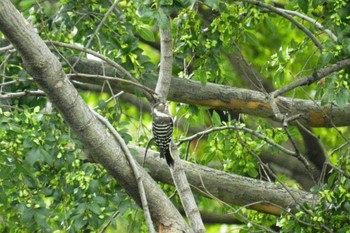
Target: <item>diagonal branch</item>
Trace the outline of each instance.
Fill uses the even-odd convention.
[[[280,8],[277,8],[277,9],[290,15],[296,16],[313,24],[319,29],[325,32],[332,40],[336,42],[338,39],[336,35],[330,30],[329,29],[325,29],[323,25],[321,24],[316,20],[308,16],[296,11],[288,10]]]
[[[270,93],[272,97],[273,98],[277,97],[289,91],[294,89],[294,88],[306,85],[310,85],[315,82],[320,80],[325,77],[333,73],[341,70],[345,68],[350,66],[350,59],[345,59],[347,60],[342,60],[325,68],[319,70],[315,72],[311,75],[301,78],[290,84],[274,91]]]
[[[312,33],[312,32],[297,21],[291,16],[287,13],[269,4],[265,3],[261,1],[253,0],[242,0],[242,2],[246,2],[257,6],[260,7],[265,8],[276,14],[280,15],[288,20],[292,23],[298,28],[306,34],[316,46],[320,51],[321,49],[322,51],[323,47],[317,39]]]

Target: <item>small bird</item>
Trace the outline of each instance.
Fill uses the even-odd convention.
[[[166,103],[159,102],[155,104],[152,108],[152,118],[153,116],[152,129],[153,135],[157,146],[160,153],[160,158],[165,158],[168,165],[172,167],[174,163],[174,159],[171,153],[171,149],[170,149],[173,132],[173,120],[169,112],[168,107]]]

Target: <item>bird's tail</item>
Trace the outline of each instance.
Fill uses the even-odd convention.
[[[174,159],[171,153],[170,148],[168,148],[164,150],[163,156],[165,157],[166,161],[169,166],[173,166],[174,163]]]

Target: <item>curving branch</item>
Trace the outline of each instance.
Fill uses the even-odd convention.
[[[61,47],[68,48],[84,52],[92,55],[100,59],[116,69],[121,76],[125,76],[126,77],[130,80],[136,83],[140,82],[128,71],[120,65],[107,57],[87,48],[81,46],[69,44],[61,42],[53,41],[45,41],[48,45]],[[149,101],[153,101],[153,96],[148,93],[144,91],[143,92],[143,93],[147,98]],[[79,58],[78,61],[80,60]]]
[[[251,3],[249,4],[255,5],[259,7],[267,9],[272,12],[277,14],[280,15],[288,20],[298,28],[302,31],[309,37],[319,50],[323,50],[323,46],[321,44],[313,34],[310,30],[305,27],[291,16],[285,12],[280,10],[280,9],[273,6],[269,4],[265,3],[261,1],[253,0],[242,0],[242,2]]]
[[[308,16],[296,11],[288,10],[280,8],[276,8],[279,9],[281,11],[286,13],[290,15],[296,16],[311,23],[317,27],[319,29],[325,32],[332,40],[336,42],[338,39],[336,35],[330,30],[329,29],[325,29],[323,25],[321,24],[316,20]]]

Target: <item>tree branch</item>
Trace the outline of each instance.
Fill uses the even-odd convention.
[[[168,96],[168,100],[190,104],[204,106],[217,109],[226,110],[231,110],[235,112],[266,118],[277,120],[273,112],[267,95],[261,92],[228,86],[211,83],[204,85],[197,81],[172,77]],[[293,116],[301,114],[300,122],[311,127],[323,127],[346,126],[350,125],[350,103],[341,109],[331,104],[321,106],[321,102],[294,98],[278,97],[275,100],[279,106],[283,106],[280,113],[286,113]],[[77,72],[91,73],[86,70],[93,72],[99,70],[102,64],[85,58],[81,63],[81,66],[76,68]],[[154,80],[144,79],[143,84],[150,88],[154,88]],[[132,91],[114,84],[110,80],[112,87],[119,89],[127,91],[125,92],[133,93]],[[92,67],[97,67],[93,70],[89,69]],[[107,69],[110,66],[105,65]],[[113,75],[106,72],[107,75]],[[95,84],[99,83],[97,80]]]
[[[45,96],[45,93],[43,91],[39,90],[27,90],[22,92],[18,92],[10,93],[0,94],[0,99],[8,99],[21,97],[26,96],[32,95],[41,96]]]
[[[308,16],[296,11],[288,10],[280,8],[276,8],[279,9],[281,11],[286,13],[290,15],[296,16],[311,23],[317,27],[319,29],[325,32],[332,40],[336,42],[338,39],[336,35],[330,30],[329,29],[325,29],[323,25],[321,24],[316,20]]]
[[[279,15],[280,15],[288,20],[293,24],[307,35],[316,46],[318,48],[322,51],[323,47],[317,39],[312,33],[312,32],[297,21],[292,17],[286,13],[280,10],[280,9],[273,6],[260,1],[252,0],[242,0],[242,2],[246,2],[257,6],[260,7],[265,8]]]
[[[157,84],[155,90],[158,95],[159,101],[164,103],[167,99],[167,97],[169,90],[171,82],[172,72],[172,38],[170,24],[168,29],[160,29],[161,51],[161,57],[159,75]]]
[[[225,203],[232,205],[246,206],[248,208],[279,216],[283,210],[290,209],[292,213],[297,212],[297,204],[307,203],[311,205],[317,200],[318,196],[299,190],[288,188],[288,191],[278,185],[268,182],[245,177],[216,170],[187,162],[181,161],[181,164],[192,187],[202,195],[219,200]],[[149,170],[149,174],[156,180],[169,184],[173,184],[168,167],[162,158],[160,160],[158,153],[152,151],[148,151],[148,155],[145,166]],[[144,148],[142,148],[130,145],[129,147],[134,149],[138,152],[135,158],[139,163],[143,161]]]

